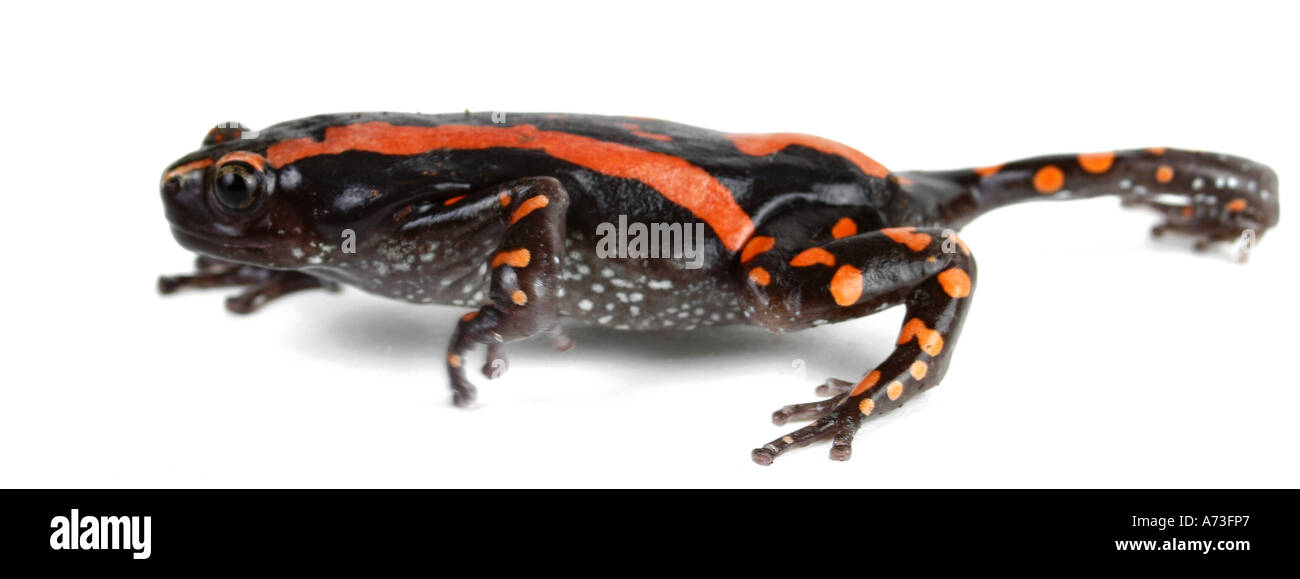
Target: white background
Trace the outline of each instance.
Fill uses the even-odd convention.
[[[1297,487],[1300,393],[1292,364],[1296,313],[1295,239],[1289,212],[1242,267],[1229,251],[1197,256],[1184,243],[1149,240],[1154,215],[1121,210],[1116,199],[1010,207],[976,222],[963,233],[981,263],[976,300],[944,385],[862,428],[850,463],[828,461],[826,444],[789,453],[767,469],[751,463],[748,451],[790,430],[769,424],[769,412],[787,403],[813,400],[812,386],[827,376],[856,378],[888,354],[902,310],[795,335],[775,336],[748,327],[668,335],[573,329],[579,347],[559,356],[538,342],[510,347],[511,371],[499,382],[481,384],[480,402],[468,412],[451,407],[441,357],[460,308],[410,305],[352,292],[292,296],[247,319],[223,310],[224,289],[160,298],[153,289],[157,274],[187,272],[192,258],[173,242],[161,211],[157,181],[164,165],[195,148],[210,125],[230,119],[257,127],[317,113],[362,110],[449,112],[467,109],[644,115],[736,132],[796,131],[821,135],[855,146],[895,170],[969,167],[1046,153],[1165,145],[1230,152],[1270,164],[1288,185],[1297,169],[1295,10],[1284,3],[881,3],[622,3],[489,5],[481,2],[391,4],[373,1],[355,5],[242,3],[5,5],[4,72],[3,384],[0,388],[0,485],[11,487],[1231,487]]]

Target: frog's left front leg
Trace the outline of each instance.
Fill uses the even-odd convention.
[[[158,288],[160,293],[167,295],[186,288],[247,287],[244,291],[227,298],[226,306],[229,311],[242,314],[250,313],[270,301],[287,294],[308,289],[321,288],[338,292],[338,285],[301,272],[273,270],[254,266],[235,263],[200,255],[196,258],[195,265],[196,272],[192,274],[158,277]]]
[[[491,303],[465,315],[459,323],[447,352],[447,365],[456,406],[466,406],[474,400],[476,390],[467,378],[463,367],[466,353],[476,344],[487,344],[489,359],[482,370],[492,378],[504,367],[501,344],[545,334],[561,349],[570,345],[559,328],[559,299],[562,295],[562,268],[568,194],[554,178],[540,177],[522,179],[483,193],[498,200],[489,218],[502,220],[507,227],[489,264],[491,274],[489,295]]]

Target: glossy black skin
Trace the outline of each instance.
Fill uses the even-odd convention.
[[[1247,229],[1257,237],[1278,221],[1277,178],[1267,167],[1229,156],[1171,150],[1121,151],[1100,174],[1086,170],[1076,156],[1053,156],[1014,162],[985,177],[971,170],[870,176],[847,158],[795,144],[763,157],[745,154],[724,133],[642,118],[570,115],[478,114],[418,115],[370,113],[317,116],[273,126],[251,139],[233,129],[213,131],[201,149],[169,165],[163,184],[163,201],[177,241],[204,257],[197,275],[159,280],[165,293],[186,286],[244,285],[250,288],[227,305],[244,313],[281,294],[339,283],[407,301],[478,307],[458,327],[448,351],[448,370],[458,404],[469,404],[475,393],[462,368],[463,357],[477,343],[489,345],[484,372],[493,378],[504,363],[502,343],[547,335],[561,348],[570,345],[560,329],[562,320],[641,330],[746,322],[779,332],[853,319],[900,303],[909,309],[905,318],[942,337],[941,350],[916,338],[903,343],[852,393],[852,384],[831,379],[822,390],[830,400],[783,408],[773,420],[818,418],[810,425],[754,451],[754,460],[765,465],[787,448],[833,436],[832,458],[848,459],[852,435],[864,418],[897,406],[942,379],[974,290],[975,260],[952,232],[985,211],[1022,200],[1065,199],[1120,193],[1128,203],[1152,206],[1167,217],[1161,228],[1199,236],[1198,246],[1237,239]],[[218,165],[178,174],[172,170],[239,151],[267,157],[270,146],[295,139],[323,140],[327,127],[380,121],[398,126],[536,127],[684,158],[724,185],[755,225],[751,238],[772,237],[772,247],[743,259],[707,227],[703,267],[689,270],[681,259],[608,259],[596,255],[597,227],[625,215],[629,222],[690,223],[703,220],[639,180],[610,176],[538,150],[498,147],[482,149],[439,148],[408,155],[353,150],[309,157],[256,170],[262,191],[251,208],[231,212],[213,198]],[[1049,165],[1060,169],[1066,186],[1047,193],[1035,188],[1035,175]],[[792,265],[790,259],[811,247],[833,256],[834,265]],[[496,253],[522,248],[531,252],[527,266],[492,265]],[[512,214],[531,197],[545,197],[550,204],[512,223]],[[831,228],[846,217],[855,224],[856,234],[837,238]],[[914,227],[915,248],[898,240],[898,227]],[[349,234],[355,235],[356,253],[343,253],[340,247]],[[1187,200],[1185,208],[1156,193]],[[645,138],[628,127],[670,139]]]

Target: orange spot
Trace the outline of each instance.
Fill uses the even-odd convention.
[[[462,360],[460,356],[454,353],[447,356],[448,364],[453,368],[458,368],[461,366]]]
[[[1224,206],[1227,212],[1234,213],[1242,211],[1247,208],[1247,201],[1243,198],[1235,198]]]
[[[931,236],[925,233],[915,233],[915,227],[903,227],[899,228],[889,228],[881,229],[880,232],[895,242],[905,245],[912,251],[920,251],[928,247],[932,240]]]
[[[1078,161],[1081,167],[1087,172],[1095,174],[1103,173],[1111,168],[1116,157],[1116,153],[1112,151],[1110,152],[1086,153],[1078,155]]]
[[[962,269],[953,267],[938,274],[937,278],[944,291],[952,298],[963,298],[969,295],[971,288],[971,281],[967,273]]]
[[[757,255],[770,250],[774,247],[775,241],[774,237],[762,236],[754,236],[744,247],[741,256],[741,262],[744,263],[752,259]]]
[[[1039,169],[1035,174],[1033,178],[1033,186],[1039,193],[1046,194],[1054,193],[1062,188],[1065,181],[1065,177],[1063,171],[1059,168],[1053,165],[1048,165]]]
[[[836,303],[841,306],[849,306],[854,304],[861,296],[863,288],[862,270],[849,265],[842,265],[835,273],[830,284],[830,291]]]
[[[891,401],[896,400],[902,395],[904,388],[903,384],[898,381],[892,381],[887,387],[887,395]]]
[[[461,317],[461,321],[469,322],[473,319],[478,316],[479,312],[477,311],[473,311],[468,313]]]
[[[249,165],[259,172],[264,170],[265,160],[261,155],[244,151],[233,151],[221,157],[217,162],[218,166],[223,165],[228,162],[234,161],[243,162]]]
[[[491,267],[495,268],[505,264],[517,268],[527,267],[531,260],[531,255],[529,250],[525,248],[520,248],[515,250],[499,252],[491,262]]]
[[[798,254],[791,259],[789,265],[797,267],[805,267],[817,264],[829,266],[834,266],[836,262],[834,255],[824,249],[818,248],[810,248]]]
[[[859,408],[862,414],[869,415],[873,411],[875,406],[875,402],[872,399],[868,398],[862,400],[859,404]]]
[[[749,271],[748,278],[759,286],[767,286],[770,282],[770,275],[763,267],[755,267]]]
[[[852,396],[858,396],[876,384],[877,384],[881,376],[880,370],[873,370],[864,377],[852,390],[849,395]]]
[[[499,201],[501,206],[504,207],[508,206],[512,200],[510,194],[506,193],[501,193],[499,196]]]
[[[918,318],[913,318],[904,325],[898,339],[897,344],[905,344],[915,337],[922,351],[931,356],[936,356],[942,351],[944,340],[941,334],[936,330],[928,328],[923,321]]]
[[[478,150],[492,148],[506,148],[540,150],[552,156],[610,176],[637,180],[656,190],[663,197],[687,210],[710,226],[729,250],[736,252],[755,229],[752,220],[739,206],[730,190],[703,169],[679,157],[560,131],[541,130],[532,125],[518,125],[506,127],[457,125],[425,126],[395,126],[387,122],[375,121],[326,128],[323,140],[317,141],[310,137],[282,141],[268,148],[267,157],[274,166],[281,167],[307,157],[342,153],[348,151],[364,151],[392,155],[413,155],[439,149]]]
[[[975,167],[974,172],[981,177],[988,177],[997,173],[1004,167],[1004,164],[999,164],[976,168]]]
[[[1157,168],[1155,176],[1158,183],[1168,183],[1174,178],[1174,169],[1167,165],[1162,165]]]
[[[1180,213],[1181,213],[1182,217],[1189,218],[1194,215],[1194,210],[1192,206],[1186,206],[1181,209]]]
[[[1147,148],[1146,151],[1154,155],[1159,156],[1164,154],[1168,149],[1164,147],[1153,147],[1151,148]]]
[[[539,195],[529,198],[522,202],[510,218],[510,224],[513,224],[538,209],[543,208],[549,205],[549,198],[544,195]]]
[[[840,239],[858,234],[858,228],[855,222],[851,219],[847,217],[843,217],[832,227],[831,232],[833,239]]]
[[[845,158],[854,164],[865,174],[880,178],[886,178],[890,173],[884,166],[862,153],[846,145],[827,139],[808,135],[788,133],[776,134],[732,134],[726,135],[742,153],[753,156],[765,156],[775,153],[793,145],[810,148],[828,154],[836,155]]]
[[[528,299],[526,294],[521,290],[516,290],[511,293],[511,298],[513,303],[517,305],[522,305],[526,304]]]
[[[449,206],[459,202],[467,197],[465,194],[460,196],[453,197],[444,201],[444,206]]]
[[[413,205],[407,205],[401,209],[396,212],[393,216],[394,221],[400,222],[407,218],[414,210]]]
[[[165,174],[163,180],[169,179],[186,173],[213,165],[214,161],[210,159],[201,159],[178,166]]]
[[[910,375],[916,380],[922,380],[928,371],[928,366],[924,361],[917,361],[913,362],[909,369]]]

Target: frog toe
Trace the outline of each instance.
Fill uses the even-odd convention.
[[[760,465],[769,465],[780,455],[791,449],[807,445],[830,437],[834,438],[829,456],[832,460],[843,461],[851,458],[851,446],[853,438],[861,422],[859,412],[843,403],[848,396],[843,395],[835,398],[833,407],[810,424],[774,440],[751,452],[751,460]],[[810,405],[793,405],[798,406],[813,407]],[[822,404],[829,401],[810,404]]]
[[[848,393],[840,393],[827,399],[813,402],[788,405],[772,413],[772,422],[777,426],[783,425],[792,420],[807,420],[819,417],[827,413],[844,399]]]
[[[494,380],[500,377],[508,370],[509,366],[503,351],[503,346],[499,343],[491,343],[487,345],[487,354],[485,362],[481,369],[482,374],[490,380]]]
[[[815,394],[819,396],[831,396],[850,391],[855,384],[854,382],[833,378],[827,378],[825,382],[816,388]]]

